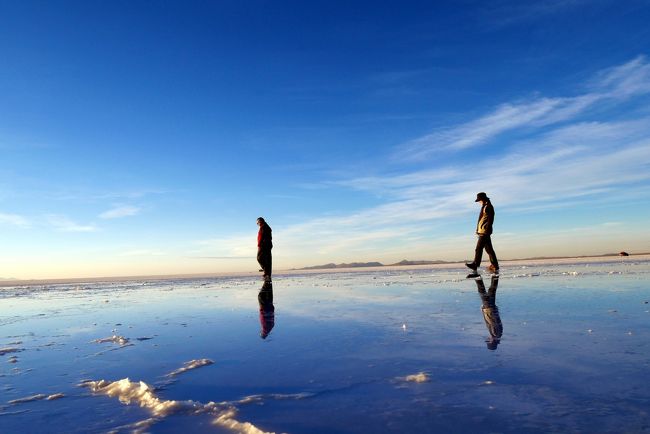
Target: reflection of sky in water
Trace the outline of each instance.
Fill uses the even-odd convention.
[[[166,400],[235,401],[255,394],[311,394],[303,399],[263,398],[262,403],[238,405],[239,418],[267,431],[284,432],[523,432],[575,431],[590,432],[646,431],[650,425],[647,411],[650,395],[645,385],[650,350],[648,277],[650,264],[627,262],[610,264],[562,265],[504,269],[494,299],[504,332],[496,350],[487,350],[491,334],[484,316],[485,301],[475,281],[458,270],[357,273],[276,278],[273,291],[274,327],[266,339],[260,339],[261,323],[258,295],[261,284],[251,279],[176,282],[142,285],[90,285],[86,289],[62,286],[47,290],[9,290],[3,293],[0,326],[0,347],[24,350],[0,356],[0,403],[36,394],[65,393],[65,399],[6,405],[0,409],[0,432],[25,432],[20,428],[57,426],[64,432],[102,431],[147,418],[147,411],[104,396],[93,396],[77,385],[84,379],[113,381],[126,378],[164,387],[157,393]],[[224,432],[225,428],[212,426],[207,416],[172,415],[154,424],[151,432],[193,431]],[[209,358],[214,364],[181,374],[170,383],[164,377],[191,359]],[[114,335],[130,339],[126,346],[92,341]],[[403,377],[422,372],[429,376],[427,383],[406,382]],[[491,283],[489,276],[483,277],[487,292]]]

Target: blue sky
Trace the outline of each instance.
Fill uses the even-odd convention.
[[[497,210],[493,242],[500,258],[650,251],[650,37],[650,3],[646,1],[547,1],[543,2],[323,2],[219,1],[171,2],[130,1],[0,2],[0,255],[0,278],[34,278],[219,272],[255,269],[256,216],[265,216],[274,230],[274,264],[277,269],[333,262],[415,259],[463,260],[472,256],[477,205],[473,201],[477,191],[487,191]]]

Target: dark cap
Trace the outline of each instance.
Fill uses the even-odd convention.
[[[477,194],[477,198],[476,198],[475,202],[483,201],[483,200],[485,201],[489,200],[485,192],[481,192]]]

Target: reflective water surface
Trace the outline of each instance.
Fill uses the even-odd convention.
[[[501,275],[466,279],[466,270],[383,271],[296,276],[275,276],[272,286],[251,278],[96,284],[0,289],[0,433],[51,432],[365,433],[370,432],[650,432],[650,393],[646,380],[650,365],[650,263],[628,259],[623,262],[502,268]]]

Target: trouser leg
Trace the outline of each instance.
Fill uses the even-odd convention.
[[[496,254],[492,245],[491,238],[489,235],[484,237],[486,238],[485,242],[485,245],[484,245],[486,253],[488,254],[490,261],[490,262],[495,268],[499,268],[499,266]]]
[[[264,269],[264,264],[263,251],[258,249],[257,258],[258,263],[262,269],[263,271]]]
[[[484,293],[485,295],[486,291],[484,283],[482,279],[483,278],[480,278],[475,280],[477,287],[478,292],[483,295]]]
[[[267,253],[266,258],[266,265],[265,272],[264,274],[270,277],[272,273],[272,255],[270,249]]]
[[[484,236],[479,236],[477,242],[475,251],[475,255],[473,263],[476,267],[479,267],[481,263],[482,258],[482,254],[485,243]]]
[[[272,270],[272,256],[270,250],[259,250],[257,255],[257,259],[260,266],[263,270],[265,276],[271,276]]]

